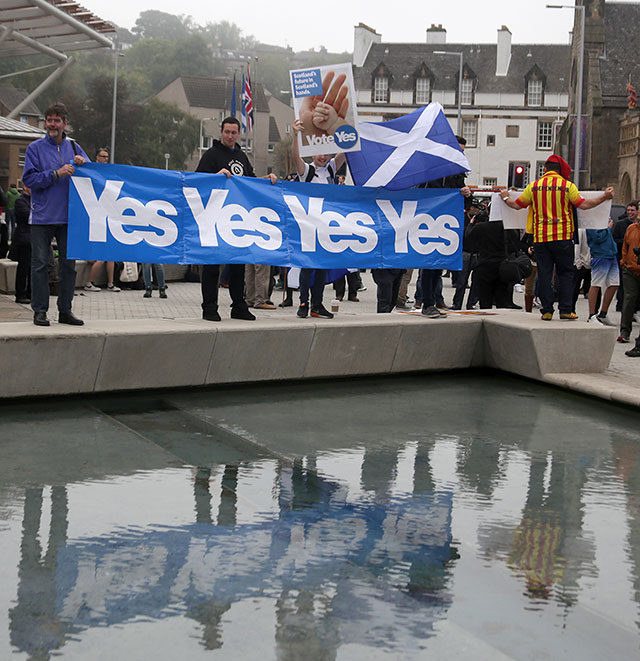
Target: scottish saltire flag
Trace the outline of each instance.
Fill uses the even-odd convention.
[[[236,109],[236,75],[234,71],[232,90],[232,94],[230,108],[230,115],[235,118],[237,110]]]
[[[356,185],[371,187],[381,187],[392,190],[400,190],[410,188],[422,183],[443,177],[469,171],[470,166],[460,147],[440,104],[432,103],[405,116],[387,122],[358,124],[361,142],[361,151],[346,154],[351,173]]]
[[[245,80],[243,75],[243,108],[245,119],[245,124],[244,126],[245,132],[251,132],[253,127],[253,103],[249,67],[247,67],[247,76]]]

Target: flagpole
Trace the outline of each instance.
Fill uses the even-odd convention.
[[[257,110],[257,101],[256,94],[254,91],[255,89],[257,93],[258,67],[258,57],[255,57],[254,82],[252,92],[253,103],[254,119],[252,127],[253,136],[254,152],[254,162],[257,166],[258,153],[257,144],[257,130],[256,132],[258,115]],[[266,163],[265,165],[265,171],[266,169]]]

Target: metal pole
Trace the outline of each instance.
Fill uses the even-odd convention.
[[[463,74],[463,52],[460,52],[459,55],[460,59],[459,70],[459,77],[458,100],[458,126],[457,130],[458,136],[462,136],[462,126],[461,103],[462,88]]]
[[[576,127],[575,161],[574,162],[574,182],[579,189],[580,183],[581,145],[582,133],[581,129],[582,119],[582,106],[583,84],[584,55],[585,39],[585,9],[584,5],[576,5],[575,9],[580,11],[580,22],[581,26],[580,35],[581,42],[580,46],[578,83],[577,98]]]
[[[255,62],[253,86],[252,92],[253,100],[253,109],[254,113],[253,132],[254,159],[254,163],[257,167],[258,154],[257,135],[258,110],[257,109],[257,91],[258,69],[258,57],[255,57]],[[265,172],[266,170],[266,162],[265,164]]]
[[[111,132],[110,155],[110,161],[113,165],[115,161],[115,146],[116,126],[117,104],[118,74],[118,65],[119,55],[117,47],[117,42],[114,41],[114,55],[115,59],[114,70],[113,103],[112,108],[112,123]]]

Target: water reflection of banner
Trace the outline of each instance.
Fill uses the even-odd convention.
[[[323,268],[461,268],[461,246],[463,207],[460,192],[444,189],[420,189],[405,191],[381,191],[348,186],[328,186],[290,182],[271,183],[253,178],[157,170],[127,166],[90,164],[77,169],[70,187],[68,252],[70,257],[78,259],[190,264],[240,263]]]
[[[86,540],[59,549],[56,616],[79,627],[103,626],[141,617],[163,618],[214,600],[218,603],[233,603],[256,595],[277,598],[286,590],[313,590],[330,582],[335,588],[334,617],[339,617],[346,632],[375,629],[376,619],[372,603],[361,603],[363,583],[370,586],[365,592],[391,607],[382,609],[385,623],[377,622],[384,629],[392,618],[398,627],[407,629],[423,639],[449,606],[447,566],[452,557],[451,540],[452,493],[419,494],[408,499],[389,502],[352,504],[337,502],[307,504],[290,511],[283,510],[272,520],[259,524],[227,526],[195,525],[132,531],[103,539]]]

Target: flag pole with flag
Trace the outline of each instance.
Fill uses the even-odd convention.
[[[358,124],[362,151],[347,152],[346,156],[355,185],[400,190],[410,188],[426,182],[456,174],[470,171],[470,166],[445,115],[441,105],[437,103],[432,103],[406,115],[386,122]]]
[[[244,94],[245,84],[245,77],[243,72],[242,80],[241,95],[241,128],[242,132],[246,134],[247,130],[246,107]]]
[[[244,132],[247,133],[251,132],[253,128],[253,100],[250,75],[250,68],[247,64],[247,72],[246,81],[243,76],[243,106],[245,117],[245,121]]]
[[[230,115],[235,118],[237,113],[236,106],[236,73],[234,72],[233,78],[232,91],[230,111]]]

